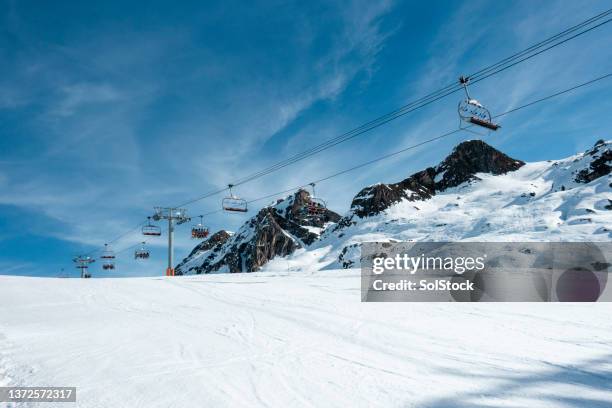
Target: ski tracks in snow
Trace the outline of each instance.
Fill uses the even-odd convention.
[[[612,356],[612,327],[609,304],[504,304],[360,303],[359,271],[323,271],[314,273],[272,274],[260,273],[167,278],[67,280],[0,277],[0,310],[3,314],[0,365],[12,379],[23,385],[49,384],[78,387],[79,407],[200,407],[205,406],[272,407],[419,406],[439,408],[464,399],[466,406],[526,405],[532,407],[566,407],[578,395],[593,406],[612,404],[610,389],[612,365],[604,363]]]

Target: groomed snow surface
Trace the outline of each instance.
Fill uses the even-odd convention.
[[[0,277],[0,383],[24,386],[77,386],[78,407],[317,407],[612,407],[612,305],[603,303],[581,304],[512,304],[360,303],[359,270],[313,272],[233,274],[164,278],[99,279],[94,280]],[[35,404],[44,408],[54,404]]]

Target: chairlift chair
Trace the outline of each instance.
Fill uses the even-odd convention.
[[[199,223],[192,226],[191,233],[191,238],[194,239],[203,239],[207,238],[209,234],[209,230],[203,223],[203,215],[200,215],[200,221]]]
[[[158,226],[152,224],[151,222],[151,218],[150,216],[146,218],[148,219],[147,224],[142,227],[142,234],[146,236],[161,236],[161,228]]]
[[[105,248],[103,252],[102,251],[101,259],[106,260],[111,260],[115,259],[115,254],[114,252],[109,245],[110,244],[105,243]]]
[[[74,264],[75,262],[76,264],[76,268],[80,270],[80,274],[81,278],[89,278],[92,276],[91,275],[88,270],[88,265],[95,262],[95,259],[94,259],[89,256],[78,256],[73,259]]]
[[[222,200],[222,207],[224,211],[231,212],[240,212],[244,213],[248,212],[248,208],[247,201],[233,194],[232,189],[233,185],[231,183],[228,187],[230,191],[230,195]]]
[[[312,195],[308,199],[304,208],[304,211],[307,218],[319,218],[324,216],[327,210],[327,206],[326,202],[322,199],[316,196],[315,183],[308,184],[312,187]]]
[[[110,244],[105,243],[105,248],[100,257],[104,262],[102,266],[103,270],[114,270],[115,266],[114,261],[116,257],[114,252],[109,245]]]
[[[460,76],[459,83],[462,85],[465,92],[466,97],[467,98],[458,103],[458,112],[460,120],[460,129],[461,127],[461,123],[465,123],[482,127],[490,131],[496,131],[501,127],[499,124],[493,123],[491,114],[488,109],[475,99],[471,98],[468,89],[469,77]]]
[[[150,255],[150,254],[149,250],[145,248],[145,242],[142,242],[142,245],[140,249],[136,249],[134,254],[134,258],[138,260],[141,259],[145,259],[143,260],[149,259]]]

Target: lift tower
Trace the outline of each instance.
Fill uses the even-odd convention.
[[[163,219],[168,220],[168,266],[166,272],[166,276],[174,276],[175,273],[173,263],[174,265],[174,253],[173,248],[174,230],[174,226],[182,224],[190,221],[190,217],[187,217],[185,209],[164,207],[154,207],[155,212],[152,217],[154,221],[159,221]]]

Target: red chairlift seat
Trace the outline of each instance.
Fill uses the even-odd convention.
[[[208,237],[209,233],[208,229],[204,227],[200,228],[193,228],[191,234],[193,239],[204,239]]]
[[[203,215],[200,215],[200,221],[199,223],[192,226],[191,233],[191,238],[194,239],[205,239],[209,234],[209,230],[203,223]]]
[[[324,216],[327,210],[327,206],[326,202],[322,199],[316,196],[315,183],[309,183],[312,188],[312,194],[306,200],[304,211],[307,218],[318,218]]]
[[[495,131],[497,131],[501,126],[497,124],[484,120],[474,117],[470,117],[469,121],[473,124]]]
[[[325,201],[319,198],[315,197],[311,197],[308,203],[307,204],[307,210],[310,215],[320,215],[325,213],[327,209]]]

